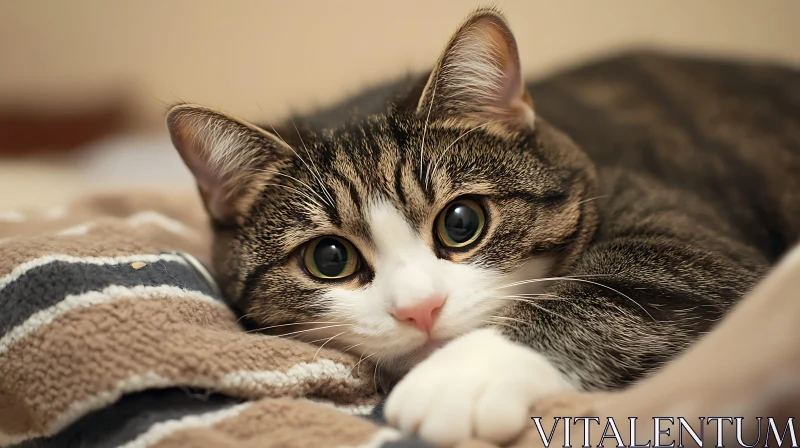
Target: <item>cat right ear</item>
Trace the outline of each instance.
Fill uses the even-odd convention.
[[[475,12],[467,19],[451,38],[429,78],[417,107],[417,114],[424,119],[431,116],[474,124],[485,124],[496,123],[508,129],[533,129],[535,118],[532,101],[525,87],[516,43],[510,28],[501,14],[493,9],[484,9]]]
[[[179,104],[168,110],[166,121],[173,144],[194,176],[208,211],[215,220],[224,223],[231,223],[242,210],[254,176],[261,169],[282,159],[291,149],[277,137],[247,122],[210,108],[189,104]]]

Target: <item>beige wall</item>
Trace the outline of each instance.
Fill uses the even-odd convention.
[[[121,83],[136,92],[142,124],[160,130],[163,109],[167,103],[184,100],[217,106],[249,118],[276,117],[291,108],[300,109],[329,102],[363,86],[410,69],[420,69],[431,65],[450,33],[471,9],[488,2],[464,1],[407,0],[388,2],[373,0],[329,1],[66,0],[0,0],[0,101],[38,102],[49,107],[83,100]],[[592,54],[634,44],[651,43],[702,51],[713,51],[789,61],[800,65],[800,1],[701,0],[695,1],[574,1],[502,0],[496,3],[506,12],[519,42],[524,68],[534,75]]]

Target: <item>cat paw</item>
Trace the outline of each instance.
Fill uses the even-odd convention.
[[[395,388],[389,396],[385,410],[387,421],[407,434],[415,434],[424,440],[439,446],[452,446],[465,439],[476,438],[496,443],[506,443],[518,436],[530,422],[529,410],[534,403],[544,396],[555,392],[574,389],[563,375],[544,357],[531,349],[509,341],[493,329],[480,329],[459,338],[433,354],[414,368]]]

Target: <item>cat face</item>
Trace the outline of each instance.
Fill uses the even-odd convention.
[[[582,202],[592,194],[593,170],[570,140],[534,116],[530,98],[523,87],[516,47],[507,26],[498,13],[483,11],[468,19],[451,40],[420,95],[394,104],[383,114],[336,129],[298,134],[300,143],[291,145],[278,136],[212,109],[182,104],[169,111],[168,122],[174,143],[194,174],[216,229],[214,268],[225,292],[257,324],[296,337],[368,356],[390,371],[403,372],[446,341],[484,325],[503,325],[503,310],[512,300],[525,300],[539,282],[517,283],[556,274],[584,242],[592,224],[590,203]]]

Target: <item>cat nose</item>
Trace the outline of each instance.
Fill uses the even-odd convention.
[[[396,308],[391,314],[399,321],[413,325],[420,330],[429,334],[445,302],[445,296],[440,294],[433,294],[422,300],[410,305]]]

